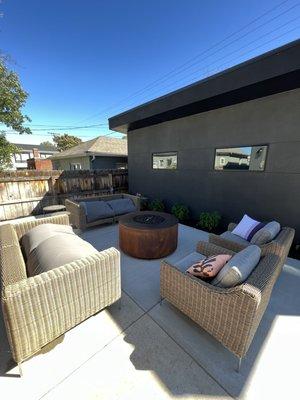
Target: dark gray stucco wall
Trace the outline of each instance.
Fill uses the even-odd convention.
[[[296,228],[297,241],[300,242],[300,89],[291,91],[167,122],[129,132],[128,137],[129,190],[133,193],[139,192],[150,198],[164,199],[169,206],[173,203],[180,202],[189,206],[194,216],[205,210],[211,211],[217,210],[223,215],[223,224],[240,219],[244,213],[261,220],[275,219],[286,225]],[[257,145],[268,144],[268,151],[265,172],[237,171],[214,171],[214,152],[216,147],[233,147]],[[151,157],[152,153],[162,151],[178,151],[178,170],[151,170]]]
[[[111,157],[107,156],[103,157],[99,156],[95,157],[94,161],[92,161],[92,157],[90,157],[91,169],[114,169],[118,166],[116,165],[122,163],[127,163],[127,157]]]

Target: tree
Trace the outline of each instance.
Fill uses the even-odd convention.
[[[53,142],[56,144],[57,148],[60,152],[71,148],[83,142],[82,141],[79,137],[78,139],[78,137],[66,134],[61,135],[53,134]]]
[[[45,142],[41,142],[40,145],[44,147],[45,149],[50,150],[57,150],[57,149],[56,145],[49,141],[43,141]]]
[[[1,133],[3,134],[0,134],[0,170],[8,169],[12,167],[13,166],[11,160],[12,155],[19,153],[19,148],[15,145],[9,142],[6,138],[5,134]]]
[[[27,99],[28,95],[22,88],[17,74],[14,72],[8,69],[2,56],[0,59],[0,122],[11,128],[17,132],[21,134],[25,133],[30,134],[31,132],[30,128],[22,126],[27,121],[31,121],[29,117],[23,114],[21,110],[25,103]]]

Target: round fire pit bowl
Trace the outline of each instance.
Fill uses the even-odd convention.
[[[178,232],[178,222],[177,218],[170,214],[152,211],[141,211],[127,214],[119,219],[119,241],[120,249],[125,253],[135,258],[148,259],[155,259],[162,258],[174,252],[177,248]]]

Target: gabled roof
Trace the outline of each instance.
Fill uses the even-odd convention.
[[[125,139],[110,138],[103,136],[101,136],[79,144],[69,149],[62,152],[58,153],[51,157],[51,159],[60,159],[84,156],[127,156],[127,140]]]
[[[41,152],[45,152],[51,154],[49,153],[54,153],[58,152],[58,150],[50,149],[47,146],[34,144],[30,144],[12,143],[15,144],[20,150],[31,151],[35,148],[39,150]]]
[[[243,102],[294,89],[300,87],[300,39],[292,42],[256,57],[219,73],[141,105],[109,119],[109,126],[111,130],[126,133],[133,130],[171,120]]]

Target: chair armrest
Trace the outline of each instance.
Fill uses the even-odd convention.
[[[141,200],[139,196],[132,195],[127,193],[124,193],[123,196],[131,199],[134,203],[136,207],[136,210],[139,211],[140,211],[141,205]]]
[[[235,253],[234,251],[217,245],[212,243],[201,241],[199,242],[198,242],[196,250],[200,253],[206,256],[207,257],[214,255],[221,254],[225,254],[234,255]]]
[[[49,223],[65,225],[70,225],[69,216],[66,212],[66,214],[52,215],[54,216],[44,217],[28,221],[21,222],[14,224],[13,225],[19,239],[30,230],[36,226],[43,224]]]
[[[242,244],[234,242],[235,241],[228,240],[218,235],[213,234],[209,234],[209,243],[211,243],[224,248],[232,251],[236,253],[246,248],[248,246],[243,244]]]
[[[70,221],[73,226],[80,229],[84,229],[86,226],[86,217],[84,209],[78,202],[73,201],[69,199],[65,199],[65,205],[68,212],[70,212]]]
[[[232,222],[230,223],[229,223],[228,227],[228,231],[233,231],[234,229],[237,225],[237,224]]]
[[[16,362],[21,362],[37,352],[44,346],[90,316],[119,299],[121,295],[120,270],[120,252],[114,248],[110,248],[41,274],[7,286],[4,290],[2,301],[4,318],[13,355]]]

